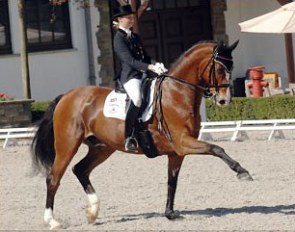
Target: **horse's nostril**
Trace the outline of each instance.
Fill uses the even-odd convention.
[[[222,105],[226,104],[226,101],[225,100],[221,100],[220,99],[219,104]]]

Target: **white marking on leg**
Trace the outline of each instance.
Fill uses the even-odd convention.
[[[90,206],[86,211],[86,215],[89,223],[94,223],[98,215],[99,207],[99,201],[97,195],[94,193],[90,193],[92,194],[87,194]]]
[[[44,222],[50,225],[50,230],[58,228],[61,228],[62,227],[60,223],[53,218],[53,212],[51,208],[47,208],[46,210],[45,208],[44,218]]]
[[[87,194],[90,206],[89,211],[90,209],[90,213],[94,214],[92,215],[96,215],[98,214],[99,206],[99,200],[96,194],[97,193],[90,193],[92,194]]]

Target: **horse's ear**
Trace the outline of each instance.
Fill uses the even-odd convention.
[[[239,40],[237,40],[237,41],[232,44],[232,45],[228,47],[230,50],[234,50],[237,46],[239,42]]]
[[[220,47],[224,47],[225,46],[223,41],[222,40],[218,42],[217,46],[220,48]]]

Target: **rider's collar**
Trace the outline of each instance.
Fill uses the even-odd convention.
[[[132,32],[130,29],[125,28],[121,26],[119,26],[119,30],[120,29],[125,32],[128,36],[130,36]]]

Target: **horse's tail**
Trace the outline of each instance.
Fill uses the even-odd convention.
[[[53,121],[53,114],[55,110],[56,106],[62,97],[64,95],[60,95],[53,100],[50,104],[48,108],[40,122],[36,133],[34,137],[32,142],[31,149],[33,164],[35,170],[41,171],[44,167],[47,174],[52,166],[55,158],[54,140]]]

